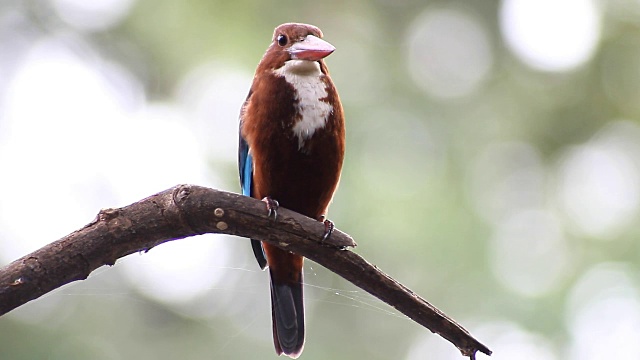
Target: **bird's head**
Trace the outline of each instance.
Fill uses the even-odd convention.
[[[322,39],[322,33],[320,29],[312,25],[297,23],[286,23],[279,26],[275,29],[272,41],[261,61],[259,66],[259,70],[269,70],[273,71],[282,67],[289,61],[294,60],[301,60],[304,62],[318,62],[323,65],[322,60],[334,51],[335,47]]]

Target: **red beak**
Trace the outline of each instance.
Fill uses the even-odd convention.
[[[336,49],[331,44],[313,35],[308,35],[301,41],[294,43],[288,50],[291,55],[292,59],[315,61],[322,59],[331,54]]]

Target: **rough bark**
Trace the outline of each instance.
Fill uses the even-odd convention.
[[[474,359],[477,351],[490,355],[491,351],[471,336],[468,331],[425,300],[347,248],[357,245],[350,236],[336,229],[328,239],[323,242],[324,224],[283,208],[279,208],[276,221],[268,217],[263,202],[236,194],[192,185],[179,185],[125,207],[114,209],[103,209],[91,223],[73,233],[15,261],[0,270],[0,315],[72,281],[83,280],[94,270],[103,265],[113,265],[117,259],[132,253],[148,250],[164,242],[205,233],[221,233],[259,239],[307,257],[346,279],[400,311],[410,318],[453,343],[464,355]]]

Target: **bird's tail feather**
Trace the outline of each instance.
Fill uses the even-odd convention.
[[[264,269],[268,266],[267,261],[261,241],[253,239],[251,239],[251,244],[254,255],[259,265],[261,270],[266,270]]]
[[[285,282],[279,282],[271,271],[271,291],[272,311],[273,333],[275,347],[278,355],[284,354],[295,359],[301,354],[304,346],[305,332],[302,275],[300,273],[300,281],[295,283]]]

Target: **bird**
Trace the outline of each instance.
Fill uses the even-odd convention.
[[[335,47],[323,39],[323,34],[317,26],[299,23],[286,23],[276,27],[270,44],[258,65],[247,97],[240,110],[238,160],[242,194],[264,201],[270,217],[277,220],[277,209],[281,206],[322,222],[325,226],[325,238],[330,235],[334,227],[332,222],[325,217],[339,183],[345,152],[345,129],[344,112],[337,90],[330,76],[324,59],[335,51]],[[303,352],[305,337],[305,322],[303,296],[303,257],[269,244],[251,239],[252,250],[261,269],[269,268],[272,315],[272,326],[274,346],[277,354],[297,358]]]

